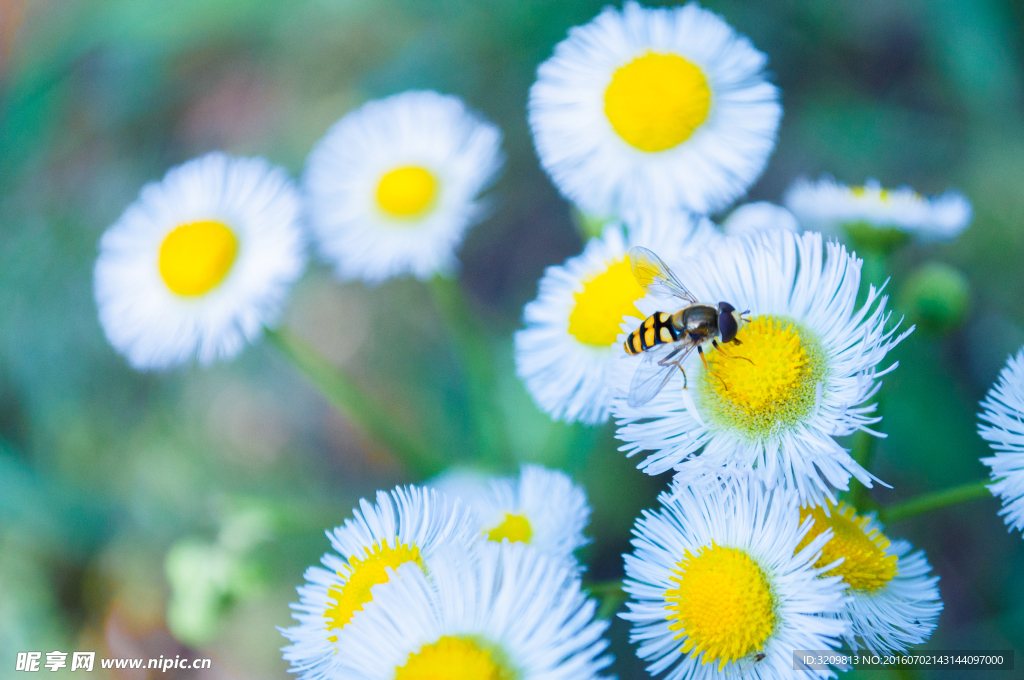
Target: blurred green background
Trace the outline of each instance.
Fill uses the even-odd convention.
[[[514,457],[566,469],[587,487],[594,509],[586,560],[595,579],[619,577],[633,519],[669,480],[644,476],[617,451],[612,428],[567,427],[539,414],[512,371],[511,336],[545,266],[561,262],[583,247],[569,210],[537,165],[525,119],[525,105],[535,69],[570,26],[588,21],[603,3],[542,0],[0,0],[0,568],[0,677],[11,677],[17,651],[95,650],[98,656],[213,656],[213,670],[158,677],[283,679],[287,673],[278,651],[302,572],[329,547],[322,530],[340,523],[358,498],[416,477],[386,450],[356,431],[265,342],[230,363],[160,375],[134,373],[104,341],[92,299],[91,274],[99,237],[147,181],[160,178],[168,167],[214,148],[266,157],[298,174],[311,146],[337,118],[369,98],[421,87],[457,94],[504,129],[508,164],[494,191],[495,211],[464,243],[462,284],[472,312],[490,329],[500,403]],[[895,352],[902,366],[885,381],[885,433],[874,471],[895,487],[871,494],[882,504],[983,476],[986,448],[975,433],[977,405],[1007,357],[1024,342],[1024,3],[989,0],[732,1],[706,2],[767,53],[786,108],[778,148],[750,198],[778,201],[794,177],[832,172],[840,181],[910,185],[926,195],[957,186],[975,203],[976,222],[952,245],[907,247],[893,261],[891,290],[899,311],[913,310],[911,274],[936,260],[960,270],[971,284],[967,320],[951,332],[918,331]],[[450,465],[476,457],[467,392],[454,346],[425,285],[399,280],[373,289],[334,282],[323,264],[313,264],[294,292],[285,323],[361,384]],[[1017,649],[1017,668],[1024,668],[1024,542],[997,518],[998,501],[988,499],[889,526],[889,534],[928,550],[946,606],[930,649]],[[620,678],[646,678],[618,622],[612,628]],[[938,670],[917,677],[955,678]]]

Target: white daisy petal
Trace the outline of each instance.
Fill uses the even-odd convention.
[[[789,211],[782,207],[766,201],[759,201],[742,205],[736,208],[722,224],[724,233],[728,236],[740,236],[750,233],[761,231],[769,231],[778,229],[796,232],[800,230],[796,218]]]
[[[397,568],[389,582],[374,588],[374,607],[357,613],[350,628],[339,639],[337,680],[403,680],[407,678],[446,677],[461,680],[484,678],[516,678],[520,680],[592,680],[612,659],[601,654],[608,644],[601,636],[609,622],[593,619],[597,603],[584,597],[576,571],[563,561],[551,559],[524,545],[484,543],[472,555],[453,551],[435,556],[428,562],[432,580],[412,565]]]
[[[842,503],[829,506],[827,514],[823,507],[801,509],[801,518],[813,517],[814,525],[804,542],[830,529],[834,537],[825,545],[816,566],[823,568],[842,560],[826,574],[839,575],[848,586],[848,599],[842,616],[852,624],[849,633],[844,636],[848,646],[855,651],[863,647],[875,654],[903,654],[912,646],[925,642],[936,628],[938,615],[944,607],[937,588],[938,576],[930,576],[931,570],[923,551],[911,553],[912,545],[902,540],[892,542],[882,533],[884,528],[873,513],[857,515],[853,508]]]
[[[235,356],[267,326],[276,324],[292,283],[301,275],[306,259],[304,242],[299,224],[300,200],[287,173],[259,158],[234,158],[216,151],[171,169],[161,181],[145,185],[137,199],[103,235],[94,272],[94,291],[101,324],[110,343],[137,369],[164,369],[196,360],[203,365]]]
[[[590,23],[571,29],[568,38],[557,45],[553,56],[538,68],[538,77],[530,92],[529,119],[540,161],[562,193],[589,214],[612,215],[640,206],[658,209],[688,209],[704,214],[723,208],[745,192],[761,173],[773,148],[782,111],[777,88],[765,81],[766,56],[715,14],[692,3],[673,9],[648,9],[627,1],[621,12],[608,7]]]
[[[595,424],[606,421],[610,415],[611,395],[608,389],[608,376],[617,356],[623,354],[619,334],[623,316],[639,314],[634,302],[644,295],[632,272],[626,253],[630,247],[641,245],[677,258],[696,253],[716,242],[721,237],[708,220],[681,213],[643,213],[631,219],[628,236],[618,224],[606,227],[602,236],[588,241],[583,253],[566,261],[563,265],[549,267],[539,283],[538,298],[524,307],[525,329],[515,332],[516,370],[539,408],[557,420]]]
[[[781,489],[770,492],[748,478],[699,489],[679,484],[659,497],[660,509],[644,512],[634,528],[633,553],[625,556],[629,612],[619,616],[633,623],[631,641],[639,643],[638,656],[651,664],[646,668],[653,676],[666,671],[668,680],[691,680],[744,677],[766,679],[797,677],[836,677],[831,671],[793,670],[793,650],[830,650],[839,647],[839,637],[849,632],[849,623],[840,617],[844,605],[843,584],[837,576],[822,576],[823,569],[813,566],[830,534],[822,534],[798,549],[798,545],[811,528],[811,521],[801,522],[797,494]]]
[[[353,513],[354,517],[327,534],[336,553],[326,553],[320,561],[326,569],[314,566],[305,572],[306,584],[297,588],[301,602],[292,605],[293,616],[300,624],[280,631],[292,644],[282,649],[283,657],[304,680],[335,680],[337,671],[339,635],[351,628],[353,615],[372,606],[377,591],[373,587],[388,580],[387,569],[406,564],[421,572],[427,568],[427,560],[439,550],[447,548],[468,551],[477,539],[476,518],[467,507],[433,490],[411,486],[390,492],[378,491],[375,506],[364,499]]]
[[[430,91],[411,91],[369,102],[339,120],[311,151],[303,178],[311,225],[320,253],[334,265],[338,278],[378,283],[390,277],[410,275],[424,280],[435,274],[450,274],[458,268],[456,252],[469,228],[484,217],[484,206],[476,197],[496,179],[503,163],[500,129],[468,110],[460,99]]]
[[[787,192],[784,201],[786,206],[796,217],[804,229],[839,235],[852,226],[863,224],[878,228],[889,228],[915,235],[926,240],[952,240],[970,224],[972,217],[972,207],[967,199],[955,191],[948,191],[929,200],[906,186],[891,190],[882,188],[877,180],[869,179],[862,187],[852,187],[838,183],[828,175],[814,182],[805,179],[797,180]]]
[[[1003,507],[999,514],[1005,516],[1005,522],[1011,529],[1024,530],[1024,348],[1015,356],[1010,358],[1000,374],[999,378],[982,403],[983,410],[979,417],[983,422],[979,427],[979,432],[995,452],[994,456],[981,459],[991,470],[991,477],[994,483],[988,487],[995,496],[1002,498]]]
[[[683,363],[690,388],[682,392],[683,374],[675,370],[664,389],[648,403],[632,409],[625,398],[641,357],[624,357],[617,361],[611,385],[617,395],[612,404],[627,455],[649,452],[639,467],[654,475],[674,468],[687,481],[705,474],[753,474],[770,488],[779,483],[797,490],[802,501],[820,505],[826,497],[834,500],[832,488],[847,489],[851,474],[869,487],[874,479],[834,438],[865,430],[880,420],[869,402],[879,387],[878,377],[895,367],[878,368],[888,351],[914,329],[895,336],[896,328],[887,329],[886,298],[871,286],[863,307],[856,309],[861,261],[834,242],[823,247],[820,234],[775,231],[730,240],[681,266],[668,261],[698,298],[710,306],[726,300],[738,310],[749,310],[750,320],[736,336],[743,344],[725,344],[729,356],[704,348],[713,372],[706,371],[697,350]],[[636,304],[644,315],[663,308],[666,301],[646,298]]]
[[[559,470],[551,470],[537,464],[522,464],[519,478],[490,478],[461,471],[442,475],[430,485],[449,496],[460,499],[477,512],[480,533],[492,541],[523,542],[550,556],[567,559],[575,563],[573,552],[590,541],[582,534],[589,521],[591,511],[584,489],[574,483],[570,476]]]

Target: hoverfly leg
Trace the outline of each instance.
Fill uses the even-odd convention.
[[[677,365],[682,373],[683,374],[684,384],[682,388],[684,390],[688,389],[687,388],[687,377],[685,371],[682,366],[682,365],[677,364]]]
[[[712,370],[706,359],[702,346],[698,346],[698,352],[705,367],[706,371],[709,375],[713,375],[721,381],[724,388],[728,392],[728,386],[718,373]]]
[[[675,349],[670,353],[666,356],[658,361],[658,365],[662,366],[666,366],[676,362],[677,361],[676,356],[680,353],[681,349]]]
[[[753,365],[755,363],[747,357],[733,355],[725,351],[722,346],[717,343],[717,340],[712,340],[713,347],[719,352],[725,356],[729,358],[734,358],[746,360]],[[733,342],[740,344],[738,340],[733,340]]]

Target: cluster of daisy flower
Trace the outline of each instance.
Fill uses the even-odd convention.
[[[820,247],[793,235],[802,229],[864,243],[865,232],[882,242],[889,233],[951,239],[970,223],[971,206],[960,194],[951,191],[930,201],[905,186],[889,192],[870,179],[863,187],[845,187],[826,177],[815,183],[801,178],[787,193],[784,207],[763,201],[738,206],[717,229],[705,216],[729,207],[761,174],[773,149],[782,112],[777,88],[765,79],[766,56],[714,14],[693,3],[675,9],[648,9],[628,1],[621,11],[609,8],[587,25],[571,29],[550,60],[541,65],[530,96],[529,117],[541,162],[562,194],[582,209],[612,223],[600,238],[591,239],[582,254],[546,271],[536,300],[524,309],[525,329],[516,334],[517,369],[539,407],[556,419],[597,425],[615,412],[615,394],[608,378],[616,361],[623,317],[641,321],[650,311],[643,290],[634,280],[626,254],[632,245],[649,248],[680,272],[700,299],[743,305],[760,314],[769,311],[829,332],[819,347],[826,354],[863,330],[860,313],[851,308],[859,286],[859,262],[842,250],[830,251],[827,263],[821,264]],[[849,393],[834,402],[845,422],[834,434],[850,434],[852,422],[866,423],[865,412],[844,412],[864,400],[866,380],[857,388],[847,382]],[[878,338],[877,347],[861,346],[865,359],[852,358],[847,378],[878,362],[893,343]],[[793,249],[825,278],[826,291],[814,277],[794,278],[798,261],[785,259]],[[771,302],[750,299],[768,287],[779,297]],[[877,329],[885,318],[881,311],[868,317],[867,325]],[[827,314],[848,318],[842,334]],[[762,232],[789,232],[773,235],[771,244],[755,237]],[[754,238],[743,245],[722,236]],[[836,390],[824,389],[821,396],[837,398]]]
[[[644,513],[634,528],[633,553],[625,557],[625,589],[632,597],[622,617],[634,623],[631,637],[652,674],[668,671],[669,678],[721,678],[745,676],[760,678],[836,677],[832,670],[803,666],[794,655],[795,650],[864,649],[877,653],[900,653],[928,638],[942,608],[934,576],[922,552],[910,553],[910,545],[903,541],[892,543],[882,534],[882,527],[872,515],[860,515],[843,504],[799,508],[799,497],[780,488],[770,491],[751,477],[736,479],[702,488],[677,483],[659,498],[659,510]]]
[[[629,1],[572,30],[538,69],[527,112],[540,162],[564,197],[602,230],[577,256],[547,270],[514,338],[516,370],[538,407],[556,420],[596,425],[614,418],[622,450],[651,475],[674,470],[675,480],[634,526],[633,552],[625,557],[626,619],[650,672],[676,679],[736,677],[835,677],[834,670],[794,669],[793,650],[849,648],[899,654],[929,638],[943,605],[927,559],[904,540],[889,541],[877,516],[848,504],[852,477],[867,488],[880,481],[843,446],[842,436],[879,436],[876,397],[888,353],[912,331],[893,320],[879,281],[862,281],[862,261],[841,242],[883,254],[908,239],[952,239],[971,222],[971,204],[953,191],[928,200],[906,187],[887,190],[871,179],[860,187],[798,179],[780,205],[759,201],[734,208],[720,223],[712,221],[747,191],[767,165],[782,114],[778,89],[766,78],[766,56],[718,16],[695,4],[656,10]],[[449,276],[459,268],[456,252],[468,228],[486,216],[480,194],[494,182],[503,164],[500,131],[452,96],[416,90],[368,103],[339,120],[311,152],[300,186],[267,161],[212,153],[170,170],[161,182],[150,184],[101,239],[94,290],[105,335],[134,367],[145,370],[232,357],[279,318],[290,287],[302,273],[309,241],[340,278],[374,284],[395,276]],[[590,509],[584,491],[563,473],[527,464],[516,478],[493,478],[468,470],[451,471],[427,484],[380,493],[327,535],[334,550],[306,573],[284,657],[303,678],[555,680],[595,679],[610,663],[595,600],[588,599],[574,551],[584,544]],[[1024,352],[1012,360],[983,406],[981,435],[993,444],[991,491],[1004,498],[1008,524],[1024,529]],[[689,326],[676,324],[690,306],[714,315]]]
[[[572,552],[587,541],[582,534],[591,513],[584,493],[565,473],[525,464],[518,479],[488,478],[469,472],[449,472],[426,487],[411,486],[377,494],[376,505],[364,500],[346,523],[327,534],[334,550],[307,571],[295,616],[299,624],[281,632],[293,643],[283,651],[293,670],[308,680],[368,679],[393,680],[450,678],[454,680],[550,678],[557,680],[590,680],[610,663],[603,634],[609,622],[595,618],[597,602],[587,597],[581,586],[581,570]]]
[[[766,57],[720,18],[692,3],[678,9],[648,9],[629,1],[572,30],[540,69],[529,100],[529,117],[540,162],[566,199],[607,226],[579,255],[546,271],[515,340],[517,371],[539,408],[561,421],[600,424],[614,417],[623,452],[642,457],[640,468],[651,474],[675,471],[674,485],[659,498],[660,507],[638,520],[626,569],[632,637],[650,672],[674,678],[807,676],[808,669],[794,672],[792,650],[848,647],[899,653],[929,638],[943,605],[926,558],[903,540],[890,541],[874,513],[862,513],[836,498],[855,478],[867,488],[879,481],[836,439],[857,433],[880,437],[874,397],[886,372],[885,356],[914,329],[899,331],[876,280],[862,283],[862,261],[836,239],[882,254],[909,238],[950,239],[971,221],[971,205],[954,191],[929,200],[908,189],[884,190],[872,179],[860,188],[840,185],[830,178],[796,181],[781,206],[762,201],[737,207],[717,226],[708,216],[728,208],[760,175],[769,159],[782,112],[777,88],[765,78]],[[733,331],[712,322],[710,335],[680,311],[691,307],[720,312]]]
[[[365,499],[344,524],[327,533],[334,550],[307,571],[294,616],[299,624],[280,631],[293,643],[282,650],[293,671],[308,680],[438,678],[457,680],[521,678],[592,679],[611,662],[602,635],[609,622],[595,618],[596,602],[585,595],[574,550],[588,542],[583,534],[591,512],[584,492],[565,473],[525,464],[518,478],[488,478],[470,471],[449,471],[429,484],[378,492],[375,505]],[[660,496],[658,510],[644,513],[635,525],[634,553],[625,557],[625,590],[632,598],[623,617],[633,623],[633,638],[653,675],[672,668],[670,678],[713,678],[753,672],[753,677],[779,678],[795,676],[792,651],[835,649],[842,644],[881,653],[904,651],[929,636],[942,605],[926,558],[903,541],[889,543],[878,520],[842,504],[801,509],[797,495],[739,477],[702,488],[677,484]],[[803,668],[798,677],[834,677],[834,672]]]
[[[429,91],[411,91],[368,103],[339,120],[312,150],[299,188],[283,169],[257,158],[235,158],[217,151],[170,169],[162,181],[145,185],[138,199],[102,237],[93,282],[101,323],[109,341],[138,370],[159,370],[195,361],[202,365],[234,357],[265,328],[278,322],[290,288],[305,268],[307,243],[311,239],[342,280],[360,279],[371,284],[399,275],[449,275],[457,269],[455,251],[468,228],[485,216],[485,206],[477,196],[494,181],[503,164],[500,130],[471,111],[458,98]]]

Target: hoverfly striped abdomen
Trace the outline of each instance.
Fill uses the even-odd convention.
[[[629,335],[624,343],[625,352],[633,356],[658,345],[676,341],[679,337],[679,333],[672,323],[672,315],[662,312],[656,312],[645,320],[643,324]]]

